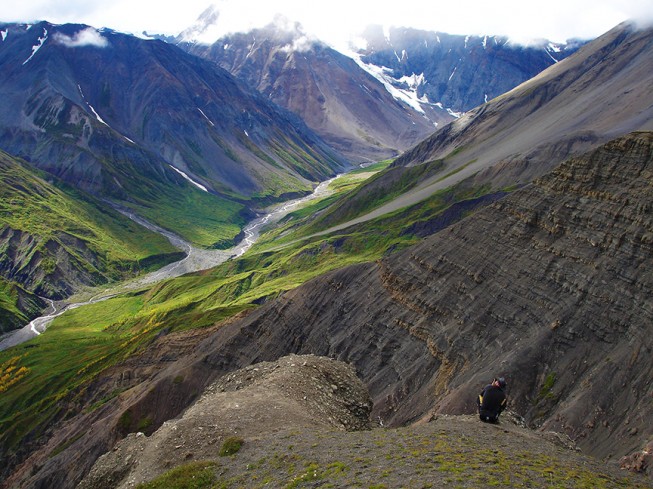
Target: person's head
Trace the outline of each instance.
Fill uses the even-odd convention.
[[[506,382],[504,377],[500,377],[498,378],[494,378],[492,385],[493,385],[502,389],[506,387]]]

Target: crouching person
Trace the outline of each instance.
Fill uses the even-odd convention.
[[[494,423],[498,422],[499,416],[504,409],[507,403],[507,397],[504,391],[506,384],[506,380],[503,377],[499,378],[495,378],[491,383],[484,387],[477,400],[479,416],[482,421]]]

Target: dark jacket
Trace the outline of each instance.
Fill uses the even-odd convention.
[[[507,398],[502,388],[488,384],[483,390],[479,396],[478,400],[479,414],[481,419],[487,421],[495,421],[498,419],[499,415],[504,409],[507,403]]]

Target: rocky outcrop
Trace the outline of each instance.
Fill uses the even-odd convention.
[[[15,230],[5,226],[0,232],[0,246],[4,251],[0,260],[0,275],[22,284],[26,288],[40,295],[55,299],[62,299],[70,295],[81,285],[98,285],[106,282],[107,278],[102,275],[99,270],[102,266],[98,257],[88,248],[87,243],[76,237],[62,233],[59,239],[50,239],[44,240],[39,237],[19,230]]]
[[[620,465],[621,468],[635,472],[644,473],[651,475],[653,474],[653,441],[651,441],[642,449],[622,458]]]
[[[189,460],[205,460],[216,459],[221,445],[227,438],[236,436],[248,444],[258,440],[282,436],[292,432],[338,429],[351,431],[370,428],[369,415],[371,403],[366,389],[351,366],[327,358],[291,355],[275,361],[257,364],[223,377],[206,389],[199,400],[178,419],[167,422],[147,438],[141,433],[129,435],[110,452],[99,459],[90,473],[78,487],[83,488],[125,488],[149,480],[167,470]]]

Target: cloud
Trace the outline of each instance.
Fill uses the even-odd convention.
[[[73,22],[137,33],[144,32],[176,35],[195,23],[198,16],[214,2],[221,16],[212,32],[212,40],[227,33],[244,31],[270,23],[279,12],[290,19],[301,23],[305,31],[335,45],[342,45],[353,35],[359,34],[366,25],[405,26],[454,34],[505,35],[515,39],[538,38],[560,41],[574,37],[589,39],[602,34],[626,19],[638,20],[640,25],[652,18],[651,0],[550,0],[543,1],[505,0],[490,2],[483,0],[466,0],[462,2],[439,0],[418,0],[405,4],[392,0],[330,0],[326,2],[309,2],[305,0],[187,0],[181,2],[161,2],[157,0],[23,0],[19,2],[0,2],[0,21],[24,21],[42,19],[55,23]]]
[[[71,37],[61,33],[56,33],[54,37],[55,41],[67,47],[71,48],[87,46],[92,46],[100,48],[108,47],[109,43],[108,40],[101,35],[98,31],[91,27],[89,27],[83,30],[79,31]]]

